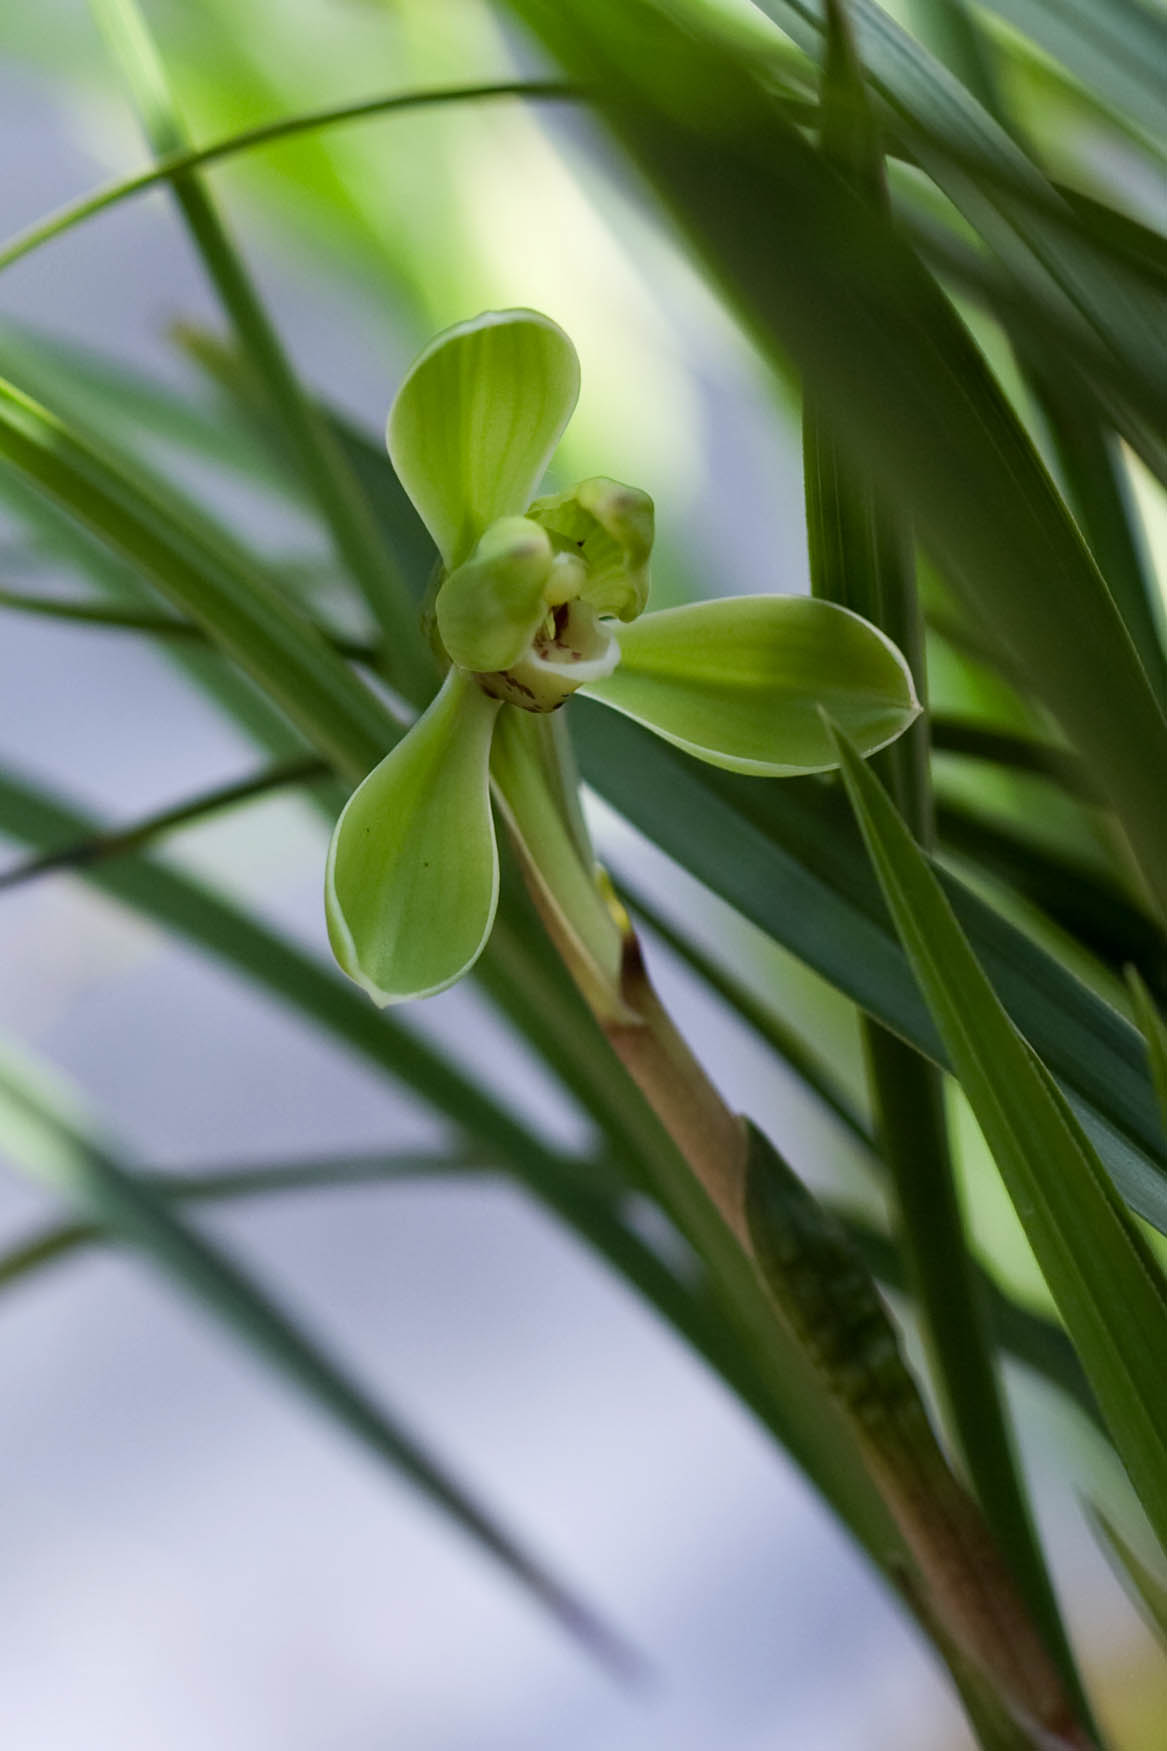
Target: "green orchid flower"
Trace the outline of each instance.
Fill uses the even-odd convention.
[[[354,793],[337,822],[326,866],[326,912],[330,941],[340,966],[381,1005],[437,993],[471,968],[490,936],[498,898],[499,868],[490,781],[558,940],[593,999],[617,990],[620,920],[588,845],[559,709],[577,691],[621,711],[695,757],[732,771],[772,777],[824,771],[836,765],[824,713],[867,755],[900,735],[920,710],[905,659],[879,631],[844,608],[801,596],[740,597],[646,613],[654,509],[648,494],[606,478],[588,479],[564,494],[534,496],[578,398],[579,364],[572,342],[554,322],[531,310],[489,312],[438,335],[409,372],[389,413],[388,448],[398,475],[437,545],[443,563],[433,608],[435,635],[449,667],[438,694],[413,727]]]

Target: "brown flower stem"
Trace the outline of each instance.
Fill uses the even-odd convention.
[[[866,1465],[914,1560],[906,1595],[948,1663],[963,1694],[979,1681],[1008,1713],[1027,1743],[1044,1751],[1092,1751],[1094,1740],[1079,1722],[1062,1680],[975,1502],[950,1469],[899,1345],[895,1328],[861,1257],[843,1230],[749,1122],[731,1111],[680,1033],[651,984],[635,932],[598,871],[590,903],[600,903],[621,947],[617,979],[586,953],[522,833],[515,833],[529,890],[557,948],[615,1052],[664,1126],[718,1213],[753,1265],[783,1322],[842,1413]],[[983,1741],[997,1748],[1005,1740],[995,1733]]]
[[[752,1252],[745,1211],[747,1136],[743,1119],[730,1111],[663,1006],[647,974],[637,937],[630,929],[625,932],[621,985],[623,1002],[634,1021],[603,1022],[605,1032],[616,1053],[653,1108],[726,1223],[747,1253]]]
[[[927,1604],[953,1644],[987,1679],[1036,1744],[1060,1751],[1088,1751],[1095,1741],[1080,1721],[1061,1677],[976,1503],[951,1469],[937,1439],[914,1376],[905,1361],[894,1325],[859,1252],[840,1223],[821,1207],[765,1137],[749,1125],[745,1179],[745,1209],[755,1259],[774,1300],[844,1411],[869,1468],[913,1555]]]

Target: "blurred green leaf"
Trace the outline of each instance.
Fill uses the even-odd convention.
[[[193,394],[188,383],[179,388],[135,364],[41,330],[6,320],[0,327],[0,373],[21,385],[29,395],[85,428],[113,437],[119,449],[152,458],[161,442],[222,469],[236,480],[243,478],[265,488],[282,487],[278,469],[238,420],[210,403],[210,397]]]
[[[149,1175],[149,1184],[158,1194],[185,1204],[248,1202],[252,1200],[351,1189],[387,1188],[419,1180],[477,1178],[507,1170],[481,1150],[470,1149],[433,1154],[379,1153]],[[757,1398],[757,1384],[716,1312],[652,1256],[620,1222],[619,1204],[626,1190],[619,1180],[612,1184],[599,1161],[576,1163],[565,1158],[559,1166],[564,1187],[577,1178],[580,1223],[600,1252],[611,1258],[625,1247],[636,1264],[616,1265],[624,1274],[655,1283],[649,1298],[734,1384],[748,1403]],[[1099,1427],[1097,1405],[1064,1332],[1049,1319],[1014,1303],[981,1271],[981,1284],[997,1339],[1008,1355],[1065,1394]],[[106,1243],[110,1235],[100,1224],[85,1222],[50,1222],[0,1255],[0,1294],[81,1250]],[[875,1277],[897,1293],[910,1294],[898,1248],[888,1236],[851,1212],[839,1212]]]
[[[1159,1640],[1167,1648],[1167,1583],[1152,1572],[1123,1537],[1110,1519],[1096,1505],[1090,1504],[1089,1518],[1116,1572]]]
[[[1145,1040],[1152,1080],[1158,1101],[1165,1134],[1167,1136],[1167,1025],[1158,1010],[1136,966],[1127,968],[1127,979],[1134,1005],[1136,1018]]]
[[[311,756],[284,762],[237,782],[206,791],[121,829],[91,835],[32,857],[0,872],[0,891],[5,891],[49,874],[86,869],[109,859],[116,859],[143,848],[181,828],[283,788],[308,785],[326,780],[331,772],[326,763]]]
[[[1148,883],[1167,914],[1167,817],[1160,804],[1167,775],[1167,726],[1113,600],[1029,439],[975,345],[932,280],[888,222],[858,199],[782,118],[743,59],[692,26],[682,29],[649,0],[627,0],[619,7],[596,0],[513,0],[513,9],[536,30],[568,71],[604,93],[605,113],[716,275],[759,343],[781,363],[791,358],[889,497],[915,519],[922,541],[975,616],[988,620],[1068,735],[1120,817]]]
[[[929,724],[933,750],[943,754],[953,754],[1048,778],[1076,797],[1091,800],[1092,793],[1078,763],[1066,750],[1051,742],[969,719],[934,714]]]
[[[1167,19],[1138,0],[983,0],[990,10],[997,12],[1060,60],[1091,90],[1099,91],[1121,112],[1129,112],[1153,133],[1161,133],[1164,125],[1163,69],[1167,66]]]
[[[963,866],[1003,881],[1120,976],[1126,963],[1134,962],[1158,991],[1167,990],[1167,939],[1155,921],[1114,879],[1074,858],[1045,848],[1019,827],[983,814],[978,808],[943,803],[938,812],[939,841],[944,852],[959,858]]]
[[[202,147],[187,147],[161,154],[154,166],[133,176],[117,179],[26,228],[0,249],[0,270],[100,213],[147,190],[172,181],[175,177],[305,134],[400,111],[518,97],[549,101],[574,98],[578,95],[560,81],[510,80],[395,93],[292,115],[232,134]]]
[[[484,1157],[465,1150],[426,1155],[416,1151],[314,1159],[188,1173],[136,1174],[158,1196],[186,1203],[230,1203],[277,1194],[378,1186],[433,1177],[439,1178],[481,1173],[487,1164]],[[0,1293],[12,1288],[42,1269],[67,1259],[75,1252],[106,1242],[110,1232],[99,1222],[75,1221],[49,1224],[0,1255]]]
[[[941,1074],[935,1065],[871,1017],[863,1016],[861,1029],[878,1149],[886,1170],[896,1226],[917,1305],[927,1360],[950,1439],[996,1545],[1006,1554],[1009,1574],[1083,1722],[1089,1710],[1030,1507],[969,1246],[965,1215],[956,1180]],[[803,452],[811,589],[815,597],[844,604],[865,615],[903,649],[921,697],[926,702],[925,638],[910,523],[837,431],[831,413],[808,382],[803,392]],[[881,134],[859,64],[847,0],[829,0],[821,91],[820,150],[862,200],[881,213],[889,212]],[[926,716],[879,756],[876,765],[911,832],[931,849],[936,832]]]
[[[9,1050],[0,1059],[0,1128],[8,1151],[23,1170],[62,1195],[85,1217],[149,1256],[171,1284],[181,1288],[306,1397],[417,1488],[505,1567],[571,1634],[616,1671],[627,1675],[637,1664],[629,1649],[436,1460],[404,1425],[391,1419],[358,1383],[220,1247],[206,1240],[174,1214],[169,1200],[147,1181],[128,1171],[62,1114],[57,1092],[44,1086]]]
[[[418,635],[407,592],[388,550],[381,544],[374,519],[333,435],[300,385],[295,370],[244,263],[214,205],[195,173],[187,172],[172,178],[173,192],[193,241],[245,353],[260,377],[295,456],[303,482],[330,533],[333,544],[361,590],[384,633],[386,666],[402,691],[416,703],[426,700],[433,677]],[[157,154],[185,149],[189,143],[160,58],[137,0],[90,0],[96,16],[124,72],[149,141]]]
[[[377,1067],[393,1075],[418,1098],[431,1103],[486,1146],[506,1155],[517,1173],[530,1169],[536,1179],[554,1158],[523,1126],[444,1056],[394,1018],[379,1014],[367,999],[321,963],[238,906],[161,861],[133,854],[93,865],[81,872],[95,887],[203,951],[301,1013]],[[0,772],[0,831],[48,848],[98,837],[96,822],[10,771]]]
[[[230,545],[217,539],[206,518],[198,528],[182,522],[173,503],[161,503],[65,425],[11,385],[0,383],[0,455],[25,479],[62,506],[200,625],[257,681],[277,704],[350,776],[361,778],[394,738],[393,720],[341,660],[257,569],[248,569]]]

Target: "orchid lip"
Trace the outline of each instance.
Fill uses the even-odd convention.
[[[543,714],[558,709],[579,687],[608,679],[620,662],[621,648],[609,622],[600,619],[588,602],[577,599],[551,609],[541,630],[524,654],[505,671],[476,674],[479,686],[489,695],[508,702],[522,710]]]
[[[575,684],[603,679],[612,673],[620,659],[620,646],[610,627],[596,616],[589,604],[577,599],[556,608],[552,614],[553,630],[550,639],[537,638],[525,660],[547,674],[569,672]]]

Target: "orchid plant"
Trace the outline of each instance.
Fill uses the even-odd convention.
[[[843,607],[799,595],[730,597],[647,613],[654,507],[647,493],[602,477],[550,496],[535,496],[579,396],[580,366],[570,338],[547,316],[523,309],[486,313],[439,334],[409,371],[388,416],[389,457],[441,554],[429,614],[431,638],[446,677],[428,709],[353,794],[336,824],[327,861],[326,910],[331,944],[340,966],[381,1005],[439,992],[470,970],[489,938],[497,906],[499,867],[490,781],[554,937],[594,1008],[610,1017],[620,1012],[621,914],[591,857],[569,747],[555,715],[576,691],[605,703],[702,761],[768,778],[823,771],[837,765],[827,719],[838,724],[861,753],[872,754],[906,730],[920,710],[907,662],[881,631]]]

